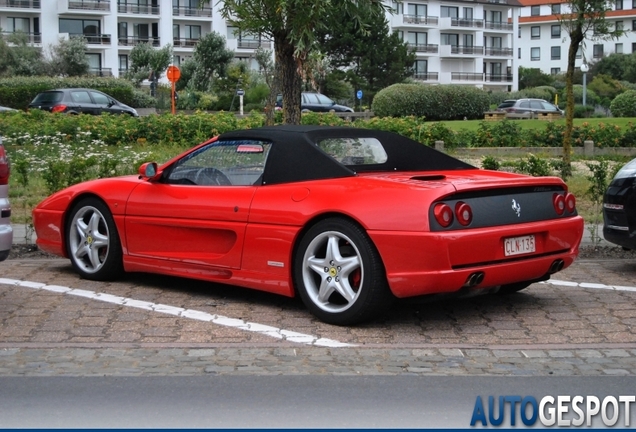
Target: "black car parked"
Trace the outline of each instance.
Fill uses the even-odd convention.
[[[342,105],[337,104],[332,100],[323,94],[310,92],[303,92],[301,96],[301,111],[324,112],[334,111],[337,112],[355,112],[352,108]],[[282,108],[282,95],[278,95],[276,105],[277,108]]]
[[[40,109],[55,113],[81,114],[82,113],[86,114],[99,115],[103,113],[118,114],[127,114],[135,117],[139,116],[136,110],[118,101],[112,97],[97,90],[81,88],[65,88],[46,91],[38,94],[29,105],[28,108],[33,109]]]
[[[607,241],[621,246],[627,249],[636,249],[636,158],[628,163],[619,171],[611,182],[604,196],[603,212],[604,220],[603,236]]]

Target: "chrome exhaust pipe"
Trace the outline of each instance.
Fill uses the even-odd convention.
[[[474,287],[482,283],[484,279],[484,275],[485,276],[483,272],[476,272],[469,275],[464,285],[464,287]]]
[[[557,259],[559,260],[555,260],[550,266],[549,270],[549,274],[553,274],[562,270],[564,266],[565,262],[561,259]]]

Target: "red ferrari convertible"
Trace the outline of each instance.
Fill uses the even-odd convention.
[[[329,323],[347,325],[371,318],[390,305],[391,299],[438,293],[463,293],[475,290],[514,292],[547,278],[574,262],[585,225],[577,214],[575,199],[561,179],[481,170],[417,142],[392,133],[356,128],[305,126],[278,126],[224,133],[158,166],[155,162],[142,165],[138,175],[90,181],[61,190],[39,204],[32,214],[40,249],[69,258],[81,277],[94,280],[113,279],[124,271],[166,274],[232,284],[290,296],[299,295],[312,314]]]

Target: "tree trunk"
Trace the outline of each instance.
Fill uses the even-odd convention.
[[[287,40],[287,38],[281,38],[278,37],[274,38],[276,63],[280,73],[279,78],[281,83],[285,83],[282,89],[284,124],[300,124],[301,118],[301,79],[299,74],[295,56],[294,55],[294,47]]]
[[[572,175],[571,163],[572,143],[574,109],[575,105],[573,89],[573,82],[576,54],[583,39],[582,29],[578,28],[572,31],[570,35],[571,41],[568,53],[568,66],[566,74],[566,121],[563,142],[563,163],[561,173],[561,178],[566,179]]]
[[[275,113],[276,101],[277,97],[280,92],[280,86],[281,88],[280,79],[280,72],[279,67],[277,62],[274,66],[273,76],[269,80],[268,84],[270,88],[270,92],[267,98],[266,103],[265,110],[266,114],[265,123],[266,126],[271,126],[275,124]]]

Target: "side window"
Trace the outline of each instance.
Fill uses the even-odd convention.
[[[530,105],[532,109],[537,109],[542,110],[543,108],[543,106],[540,101],[531,101]]]
[[[232,140],[230,141],[217,141],[201,148],[185,157],[176,163],[170,171],[166,179],[166,183],[207,186],[245,186],[261,184],[267,156],[271,147],[271,143],[257,140]]]
[[[73,101],[77,103],[92,104],[92,101],[87,91],[75,91],[70,93]]]
[[[530,108],[530,102],[528,101],[522,101],[521,103],[520,101],[519,107],[522,108]]]
[[[542,105],[544,110],[549,111],[557,111],[557,108],[553,105],[547,102],[541,102]]]
[[[320,94],[316,95],[321,105],[333,105],[334,103],[331,99],[324,95]]]
[[[105,106],[109,105],[110,101],[110,99],[105,95],[101,93],[95,92],[91,92],[91,94],[96,104]]]
[[[302,96],[305,98],[307,104],[314,104],[314,105],[319,103],[318,99],[315,94],[311,93],[307,93]]]

